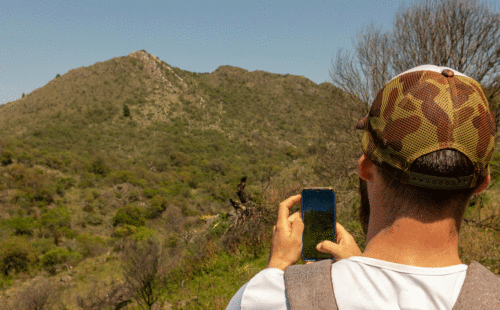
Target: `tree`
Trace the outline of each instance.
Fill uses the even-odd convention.
[[[451,67],[477,80],[485,89],[488,99],[497,118],[497,128],[500,123],[500,100],[494,98],[500,94],[500,14],[494,12],[488,5],[475,1],[439,0],[425,0],[406,8],[402,7],[395,15],[392,29],[384,31],[372,23],[360,29],[353,43],[354,47],[353,51],[339,49],[330,69],[330,77],[334,85],[348,94],[349,98],[341,98],[333,90],[332,102],[336,102],[324,116],[319,134],[318,153],[315,171],[331,184],[342,182],[348,174],[346,168],[353,168],[361,152],[360,145],[361,134],[353,128],[357,121],[368,113],[370,105],[379,91],[387,82],[398,74],[419,65],[428,64]],[[339,113],[344,117],[338,117]]]
[[[386,32],[372,24],[360,30],[355,41],[353,53],[340,49],[332,63],[330,75],[334,85],[347,92],[367,106],[373,101],[377,93],[390,79],[398,74],[418,65],[431,64],[450,67],[476,80],[484,87],[497,119],[497,128],[499,124],[500,109],[494,98],[500,94],[500,14],[493,11],[489,6],[478,1],[438,0],[427,0],[407,8],[401,8],[395,15],[392,29]]]
[[[316,158],[313,167],[315,174],[321,178],[327,184],[334,187],[336,191],[351,190],[351,184],[344,181],[354,174],[356,170],[357,161],[362,151],[360,144],[355,142],[361,140],[362,132],[354,128],[357,121],[367,114],[366,104],[356,98],[337,89],[331,92],[330,102],[335,102],[335,105],[330,105],[326,113],[319,117],[319,129],[317,136]],[[340,193],[344,199],[347,193]]]
[[[43,214],[41,218],[41,223],[44,228],[48,229],[54,238],[54,244],[58,245],[61,237],[65,235],[72,234],[72,231],[70,230],[71,224],[71,216],[70,212],[66,206],[61,206],[50,210]]]
[[[121,225],[123,224],[132,225],[137,227],[144,226],[146,222],[142,209],[136,206],[132,205],[126,205],[125,207],[119,208],[115,214],[112,219],[113,221],[113,226]]]
[[[123,107],[123,113],[124,117],[130,117],[131,113],[130,115],[130,110],[128,106],[129,105],[124,104]]]
[[[7,309],[41,310],[50,309],[54,302],[59,296],[60,292],[59,285],[50,282],[46,279],[42,278],[37,278],[29,284],[18,292],[16,298],[10,304]]]
[[[14,233],[17,235],[32,235],[32,231],[36,224],[34,219],[31,217],[13,217],[13,218],[7,221],[7,226],[8,226],[14,229]]]
[[[93,281],[91,284],[91,289],[82,295],[76,297],[76,301],[79,307],[86,310],[103,309],[121,309],[131,302],[130,298],[127,294],[125,287],[121,284],[117,284],[111,285],[102,281]]]
[[[37,260],[36,251],[28,240],[24,238],[15,236],[5,239],[0,242],[0,271],[6,276],[12,273],[27,272],[29,271],[31,267]]]
[[[162,294],[162,290],[166,287],[164,279],[164,269],[165,265],[163,252],[159,241],[153,238],[151,238],[143,242],[131,240],[123,252],[122,267],[124,277],[131,294],[143,309],[151,309],[153,305],[157,302]]]

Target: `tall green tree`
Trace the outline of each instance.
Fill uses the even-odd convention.
[[[49,231],[54,238],[54,244],[58,245],[61,237],[65,235],[70,232],[71,224],[71,216],[68,208],[64,206],[61,206],[50,210],[43,214],[41,218],[41,223],[44,228],[49,230]]]

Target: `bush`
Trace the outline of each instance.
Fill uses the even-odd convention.
[[[27,272],[29,271],[32,265],[36,262],[37,258],[35,249],[32,247],[30,242],[24,238],[15,236],[4,240],[0,244],[0,270],[3,274],[7,276],[12,273]]]
[[[71,227],[71,216],[69,211],[66,206],[61,206],[48,211],[42,215],[41,223],[44,228],[48,229],[54,238],[54,242],[57,246],[61,237],[65,235],[71,238],[74,236],[74,232],[70,229]]]
[[[135,181],[135,177],[132,173],[132,172],[124,170],[125,171],[114,171],[110,173],[109,174],[106,179],[109,182],[113,185],[118,184],[127,183],[131,183],[132,185]]]
[[[130,110],[128,106],[129,105],[124,104],[123,107],[123,116],[126,117],[130,117],[131,113],[130,115]]]
[[[87,168],[89,172],[93,173],[93,174],[102,176],[106,176],[110,170],[104,159],[100,156],[98,156],[93,160]]]
[[[300,152],[298,148],[293,146],[288,146],[284,151],[285,155],[293,159],[297,159],[300,155]]]
[[[129,236],[133,234],[137,231],[138,228],[135,226],[125,224],[125,225],[118,227],[114,230],[113,235],[114,237],[123,238]]]
[[[57,247],[57,248],[49,251],[41,257],[41,263],[44,269],[48,270],[51,274],[55,274],[57,265],[69,263],[70,264],[74,264],[82,258],[81,254],[67,249]]]
[[[143,194],[146,198],[150,199],[154,197],[154,196],[158,194],[158,191],[155,189],[145,189],[143,190]]]
[[[1,152],[0,159],[0,163],[4,166],[5,166],[9,165],[13,163],[12,158],[12,153],[6,150],[5,150]]]
[[[145,225],[146,221],[143,214],[143,210],[138,207],[132,205],[128,205],[117,210],[116,214],[112,217],[113,222],[113,226],[122,225],[126,224],[138,227]]]
[[[98,226],[103,224],[104,220],[105,219],[101,216],[97,214],[93,213],[88,213],[84,215],[84,219],[86,223],[94,226]]]
[[[182,152],[179,152],[175,151],[171,153],[170,158],[171,161],[174,166],[182,167],[183,166],[187,166],[190,164],[191,160],[189,155]]]
[[[31,235],[32,233],[33,228],[35,228],[35,221],[33,218],[29,217],[15,217],[7,221],[7,226],[13,229],[16,235]]]
[[[145,241],[150,239],[154,236],[157,235],[157,231],[153,229],[151,229],[144,227],[139,227],[135,232],[132,237],[136,240],[139,241]]]
[[[105,243],[102,237],[98,236],[91,235],[86,233],[79,235],[76,239],[79,253],[81,253],[84,257],[101,255],[105,248]]]
[[[151,206],[148,207],[146,214],[148,218],[152,219],[160,217],[162,213],[166,210],[167,206],[168,203],[166,198],[159,196],[154,196],[151,200]]]
[[[41,238],[43,239],[35,239],[31,244],[32,246],[36,251],[38,255],[42,255],[46,253],[54,248],[54,246],[51,240]]]
[[[48,309],[52,309],[59,297],[60,292],[59,288],[59,284],[51,282],[44,278],[37,278],[22,289],[18,291],[15,298],[9,298],[10,300],[3,306],[7,309],[39,310]]]

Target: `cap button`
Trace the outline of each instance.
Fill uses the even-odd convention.
[[[443,75],[450,78],[454,76],[454,72],[453,71],[448,69],[444,69],[442,72]]]

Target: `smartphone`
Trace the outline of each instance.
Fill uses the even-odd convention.
[[[336,222],[335,199],[335,193],[332,188],[318,187],[316,188],[305,188],[302,192],[302,217],[304,224],[304,230],[302,238],[303,244],[302,257],[304,261],[316,261],[326,259],[334,259],[331,254],[319,252],[316,247],[319,242],[326,240],[336,242]]]

